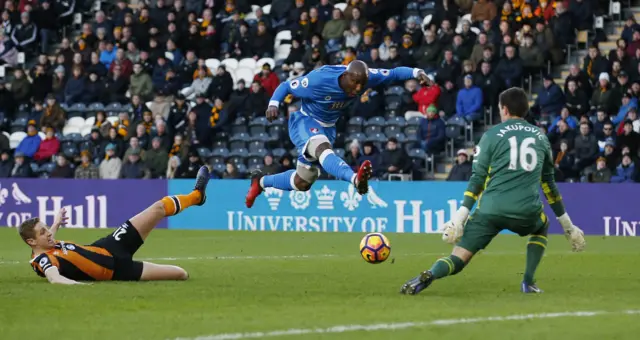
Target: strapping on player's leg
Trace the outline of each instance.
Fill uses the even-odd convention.
[[[297,190],[295,186],[294,180],[296,171],[292,169],[284,172],[272,175],[268,175],[261,178],[260,184],[263,189],[271,187],[282,190],[288,191]]]
[[[185,209],[191,206],[196,205],[201,202],[202,198],[202,193],[197,190],[193,190],[190,194],[184,195],[179,195],[167,196],[162,198],[161,202],[163,203],[165,214],[165,216],[171,216],[175,215],[179,213]]]
[[[456,274],[462,271],[465,266],[464,261],[458,257],[454,255],[449,255],[449,256],[438,259],[432,266],[430,270],[433,275],[434,279],[437,279]]]

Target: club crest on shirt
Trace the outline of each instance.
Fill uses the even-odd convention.
[[[369,70],[371,74],[377,74],[379,73],[378,70],[379,69],[371,69]]]
[[[307,86],[308,88],[308,82],[309,84],[308,78],[305,77],[301,82],[302,87],[306,88]]]
[[[292,81],[291,80],[290,85],[291,89],[296,89],[300,84],[299,80],[296,79]]]
[[[315,134],[319,132],[319,129],[317,128],[310,128],[311,133],[314,133]]]
[[[390,74],[389,70],[383,69],[379,71],[381,72],[380,73],[384,76],[388,76]]]

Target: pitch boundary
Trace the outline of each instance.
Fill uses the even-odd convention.
[[[521,314],[502,316],[478,317],[473,318],[441,319],[429,321],[423,321],[396,323],[361,324],[339,325],[326,328],[293,328],[282,330],[242,333],[225,333],[203,336],[192,338],[177,338],[174,340],[228,340],[257,339],[282,336],[286,336],[316,334],[331,334],[362,331],[393,330],[399,330],[413,328],[422,328],[432,326],[449,326],[461,324],[471,324],[495,322],[518,321],[527,320],[578,317],[592,317],[608,315],[635,315],[640,314],[640,310],[625,310],[621,311],[582,311],[528,314]]]

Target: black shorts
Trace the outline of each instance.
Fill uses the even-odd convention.
[[[133,226],[130,221],[126,221],[125,223],[109,235],[98,240],[90,245],[93,246],[103,248],[111,253],[115,262],[113,280],[120,281],[137,281],[141,278],[143,267],[143,263],[132,259],[134,255],[144,242],[137,230]]]

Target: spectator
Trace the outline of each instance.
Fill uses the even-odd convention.
[[[263,161],[262,173],[266,175],[270,175],[276,173],[278,169],[278,165],[274,163],[273,156],[269,153],[264,156]]]
[[[276,74],[271,71],[271,67],[269,63],[265,63],[262,67],[262,72],[254,77],[254,81],[259,81],[268,96],[273,95],[280,82]]]
[[[485,61],[481,63],[479,72],[475,76],[475,83],[481,90],[483,94],[483,104],[497,108],[498,100],[498,96],[502,88],[501,81],[492,71],[490,62]]]
[[[390,137],[387,142],[385,150],[381,153],[380,173],[384,174],[383,177],[388,178],[388,175],[393,174],[404,174],[409,173],[412,165],[404,149],[398,147],[398,140],[394,137]]]
[[[563,50],[568,45],[574,43],[576,38],[575,31],[576,28],[572,14],[567,11],[563,2],[557,1],[556,4],[556,15],[549,20],[549,24],[551,27],[558,46]]]
[[[536,101],[535,106],[543,116],[550,116],[554,118],[559,115],[561,110],[565,104],[565,98],[559,86],[554,81],[553,77],[549,74],[548,74],[543,77],[543,87],[538,91],[538,95]]]
[[[362,35],[360,31],[359,26],[357,22],[351,22],[349,30],[344,31],[345,42],[345,46],[348,50],[350,48],[354,50],[358,47],[362,38]],[[381,50],[388,48],[390,45],[390,36],[385,36],[384,41],[380,46]]]
[[[574,130],[569,127],[566,121],[560,119],[557,124],[557,130],[550,130],[548,133],[548,137],[553,151],[557,153],[560,148],[560,142],[563,140],[567,141],[568,145],[568,149],[573,149],[573,143],[575,139],[575,134]]]
[[[189,107],[186,103],[186,99],[184,95],[178,94],[175,98],[169,109],[169,115],[167,119],[167,124],[172,133],[183,130],[185,126],[186,122],[187,114]]]
[[[106,157],[102,161],[99,168],[100,179],[118,179],[121,173],[122,163],[116,152],[117,145],[110,143],[105,148]]]
[[[580,134],[575,139],[574,145],[575,149],[575,168],[578,173],[587,167],[593,164],[597,157],[599,152],[599,150],[596,137],[591,132],[588,123],[584,122],[580,124]]]
[[[471,47],[464,44],[461,34],[456,34],[453,39],[453,43],[450,47],[454,56],[454,60],[455,60],[459,63],[470,58],[471,54]]]
[[[11,171],[11,177],[16,178],[30,178],[34,176],[32,169],[29,163],[25,159],[25,154],[20,151],[17,148],[14,155],[14,163],[13,167]]]
[[[37,37],[38,29],[35,24],[31,21],[29,12],[23,12],[20,17],[20,23],[16,25],[14,30],[11,33],[11,38],[13,42],[17,47],[20,51],[24,52],[28,55],[32,55],[36,52],[36,48],[38,44]]]
[[[366,141],[363,146],[363,155],[358,159],[358,163],[361,164],[368,159],[370,161],[374,170],[374,177],[376,177],[379,172],[377,169],[380,169],[380,154],[378,150],[372,142]]]
[[[418,67],[424,69],[428,73],[436,71],[441,50],[441,46],[439,42],[435,39],[435,33],[430,30],[427,30],[424,37],[425,41],[414,55]]]
[[[151,178],[161,178],[165,173],[167,169],[167,164],[169,157],[167,153],[161,146],[161,138],[156,137],[152,140],[151,144],[151,148],[145,152],[144,158],[143,158],[149,169]],[[179,163],[179,157],[170,157],[173,158],[178,158]]]
[[[613,143],[614,147],[617,142],[617,136],[614,132],[614,128],[612,124],[613,123],[608,122],[604,124],[602,137],[598,139],[599,146],[601,151],[605,150],[606,143],[609,142]]]
[[[257,59],[267,57],[272,57],[273,55],[274,38],[267,30],[265,22],[258,22],[257,29],[252,39],[252,44],[251,49],[254,59]]]
[[[10,148],[10,141],[8,136],[3,133],[0,133],[0,151],[5,150],[9,150]]]
[[[212,78],[208,76],[207,71],[204,67],[199,67],[196,71],[197,76],[193,81],[189,89],[191,94],[192,93],[197,95],[206,93],[212,82]]]
[[[479,69],[482,61],[484,57],[484,53],[485,49],[490,48],[491,52],[494,46],[489,41],[486,33],[483,32],[478,35],[478,41],[473,47],[472,52],[470,58],[471,62],[473,63],[474,69]],[[487,0],[482,0],[485,1]]]
[[[279,173],[294,169],[292,158],[289,154],[286,154],[281,157],[279,162],[280,166],[277,172]]]
[[[81,162],[76,168],[75,171],[75,179],[99,179],[99,170],[97,166],[92,162],[90,152],[86,150],[80,152]]]
[[[611,123],[611,122],[608,115],[602,110],[598,110],[596,116],[596,120],[593,125],[594,125],[593,128],[594,134],[599,141],[604,135],[604,125],[607,123]]]
[[[617,140],[617,144],[623,146],[629,147],[631,154],[635,157],[638,153],[640,146],[640,133],[633,131],[633,122],[630,120],[625,120],[624,124],[623,133],[618,136]]]
[[[104,65],[106,69],[110,69],[111,64],[114,60],[116,57],[117,48],[115,48],[113,42],[109,41],[107,41],[105,47],[107,48],[103,50],[101,50],[100,57],[100,62]]]
[[[360,144],[358,140],[354,138],[349,145],[349,150],[346,155],[344,159],[345,161],[354,171],[358,169],[360,164],[358,160],[362,155],[360,149]]]
[[[33,158],[33,157],[39,149],[42,140],[38,134],[36,127],[34,122],[30,122],[27,128],[27,135],[19,144],[16,148],[16,152],[18,152],[24,157]]]
[[[0,178],[7,178],[11,177],[14,164],[13,160],[10,157],[9,149],[7,147],[6,149],[2,149],[0,152]]]
[[[44,101],[46,95],[52,91],[52,84],[53,80],[51,75],[47,74],[43,65],[36,65],[35,69],[31,77],[32,84],[31,85],[31,89],[32,97],[34,101]]]
[[[567,89],[565,90],[566,104],[565,104],[569,111],[571,115],[576,116],[581,116],[585,114],[589,111],[589,106],[587,97],[583,89],[579,88],[575,80],[567,81]]]
[[[171,57],[172,55],[171,63],[174,67],[180,65],[184,57],[184,56],[179,48],[177,48],[176,43],[174,40],[170,39],[166,42],[166,53],[170,54]]]
[[[565,107],[560,111],[560,115],[555,117],[548,129],[549,132],[557,132],[558,128],[558,122],[563,121],[568,125],[569,129],[574,130],[578,128],[579,122],[575,116],[570,115],[569,109]]]
[[[11,83],[11,92],[13,93],[13,97],[18,104],[25,104],[30,101],[31,91],[31,84],[24,74],[23,70],[20,68],[16,68],[14,72],[14,78]]]
[[[560,181],[565,181],[565,179],[574,178],[576,177],[575,165],[576,161],[574,153],[569,147],[569,142],[566,140],[561,140],[560,143],[559,149],[556,153],[556,157],[554,162],[556,170],[556,178]]]
[[[632,160],[631,155],[625,154],[622,158],[620,165],[616,168],[616,173],[611,179],[611,183],[632,183],[635,175],[635,165]]]
[[[174,136],[174,139],[173,144],[170,151],[168,155],[169,157],[178,156],[180,159],[181,163],[184,163],[187,159],[187,155],[189,150],[189,146],[187,142],[184,142],[183,137],[183,136],[179,134]]]
[[[505,57],[500,60],[495,71],[496,75],[503,80],[507,87],[520,86],[522,78],[523,72],[523,68],[522,61],[516,56],[515,51],[515,47],[510,45],[505,48]]]
[[[241,176],[238,172],[237,168],[235,164],[231,162],[227,162],[226,164],[226,168],[222,176],[223,179],[239,179],[242,177]]]
[[[136,136],[132,136],[129,140],[129,146],[126,150],[125,155],[124,153],[123,163],[126,164],[129,160],[129,155],[135,152],[139,154],[140,158],[144,160],[146,156],[146,155],[145,151],[140,142]]]
[[[197,150],[191,149],[188,153],[188,160],[180,165],[176,173],[175,178],[196,178],[197,173],[200,167],[204,165],[197,153]]]
[[[450,48],[444,51],[444,57],[437,70],[436,80],[439,84],[443,84],[448,81],[454,81],[460,76],[461,72],[461,66],[454,58],[453,52]]]
[[[216,76],[213,78],[209,88],[206,93],[206,97],[211,98],[215,95],[215,96],[219,97],[224,101],[228,100],[230,96],[233,91],[233,80],[230,74],[226,70],[225,65],[220,65],[216,71]],[[277,88],[277,84],[275,85]]]
[[[465,87],[458,92],[456,103],[456,116],[464,119],[469,122],[480,120],[483,114],[483,96],[481,90],[473,84],[473,78],[471,74],[464,77],[464,83]]]
[[[456,109],[457,94],[458,92],[453,82],[447,81],[444,85],[443,91],[441,91],[441,95],[439,97],[436,105],[439,109],[438,115],[444,119],[450,117],[455,113]]]
[[[155,136],[160,138],[162,147],[166,150],[170,150],[170,148],[172,145],[172,141],[173,139],[166,129],[166,123],[162,120],[157,120],[155,124],[156,131]]]
[[[165,167],[166,169],[165,179],[175,179],[176,177],[177,172],[181,164],[180,160],[177,156],[173,156],[175,157],[168,158],[168,161]]]
[[[519,51],[519,55],[522,60],[522,64],[525,69],[526,74],[539,74],[544,66],[545,59],[543,53],[538,46],[534,42],[534,37],[528,34],[524,36],[524,45],[520,47]]]
[[[472,167],[471,162],[468,161],[468,154],[466,150],[460,149],[457,153],[457,158],[456,163],[448,174],[447,181],[462,181],[466,182],[471,178],[472,172]]]
[[[150,178],[150,172],[144,163],[141,159],[140,149],[129,152],[126,160],[122,165],[121,172],[122,170],[121,178],[128,179],[146,179]]]
[[[120,159],[124,153],[125,149],[124,147],[125,145],[124,141],[122,137],[118,132],[118,128],[114,126],[111,126],[108,131],[108,134],[103,141],[103,146],[107,146],[112,143],[116,147],[115,151]]]
[[[616,168],[618,164],[618,160],[619,160],[618,154],[615,149],[615,143],[612,141],[607,141],[601,153],[601,157],[604,157],[606,160],[606,165],[607,167],[612,173],[616,171]]]
[[[603,157],[599,157],[596,162],[596,171],[592,175],[592,182],[597,183],[611,183],[612,174],[611,170],[606,166],[606,159]]]
[[[587,75],[591,82],[595,84],[596,80],[596,76],[602,78],[603,73],[607,75],[607,83],[608,81],[608,76],[607,72],[609,71],[608,62],[601,54],[597,46],[591,46],[589,49],[588,54],[585,58],[583,64],[583,72]],[[575,77],[572,72],[571,75]],[[580,83],[577,84],[580,86]]]
[[[163,88],[166,82],[166,75],[170,67],[166,60],[164,56],[158,56],[156,64],[153,68],[152,78],[152,82],[155,89],[159,89]]]
[[[569,88],[569,82],[574,81],[577,88],[583,91],[587,98],[591,98],[592,88],[590,81],[590,77],[586,71],[581,71],[576,64],[571,64],[569,70],[569,74],[565,81],[564,88],[564,92],[567,93]]]
[[[427,109],[428,107],[437,103],[441,90],[437,83],[435,83],[433,75],[428,75],[428,82],[424,84],[422,88],[413,95],[413,100],[417,103],[419,111],[426,115]]]
[[[638,107],[638,99],[626,93],[622,97],[622,104],[616,116],[613,117],[612,122],[616,127],[626,119],[628,113],[633,110],[635,112]]]
[[[81,102],[84,97],[85,85],[85,78],[82,73],[82,69],[78,66],[75,66],[72,71],[72,76],[66,83],[64,91],[65,103],[70,106],[77,103]]]
[[[130,83],[129,92],[131,96],[138,96],[147,100],[151,98],[153,91],[153,84],[151,78],[148,73],[144,72],[142,64],[138,62],[133,67],[133,73],[130,78]]]
[[[263,115],[265,110],[266,110],[269,99],[268,95],[264,91],[259,81],[254,81],[251,85],[251,89],[247,99],[244,104],[244,108],[243,110],[247,118],[252,118]]]
[[[56,165],[48,177],[52,178],[74,178],[74,171],[71,165],[64,154],[62,153],[56,156]]]
[[[283,71],[290,71],[290,70],[296,62],[302,62],[305,54],[305,50],[303,45],[301,45],[299,38],[294,37],[291,42],[291,49],[288,56],[284,61],[282,68]]]
[[[591,100],[591,108],[594,109],[603,108],[605,112],[612,113],[617,111],[617,110],[613,95],[609,81],[609,75],[606,73],[601,73],[599,77],[599,88],[594,90]]]
[[[640,31],[636,30],[633,34],[632,37],[632,41],[628,42],[627,45],[626,51],[626,55],[630,57],[634,57],[636,55],[636,51],[640,48]]]
[[[117,65],[114,65],[112,75],[106,80],[105,85],[105,99],[110,102],[126,103],[127,99],[126,97],[126,93],[129,87],[129,83],[127,79],[122,75],[121,70],[121,66]]]
[[[182,61],[180,65],[178,65],[178,74],[182,84],[188,84],[193,81],[193,77],[197,70],[200,66],[196,57],[194,50],[187,48],[186,57]],[[209,71],[205,65],[205,69],[207,73],[207,77],[211,75]]]
[[[632,122],[633,129],[632,130],[636,132],[640,133],[640,118],[638,117],[638,113],[636,108],[631,108],[627,114],[627,116],[625,120],[628,120]],[[618,134],[623,134],[624,132],[624,124],[619,124],[617,131]]]
[[[473,4],[471,12],[471,21],[475,23],[479,23],[486,20],[493,21],[497,14],[497,10],[496,6],[493,1],[489,0],[479,0]]]
[[[342,17],[342,13],[339,9],[335,8],[332,13],[332,20],[327,21],[322,31],[322,37],[327,43],[327,50],[330,51],[339,50],[341,46],[340,42],[343,36],[343,32],[347,30],[347,25],[346,21]]]
[[[164,84],[162,88],[158,90],[158,93],[163,93],[168,96],[172,96],[176,95],[181,86],[180,80],[176,75],[175,71],[171,68],[167,70]]]
[[[44,129],[46,134],[44,138],[39,145],[38,151],[33,155],[34,160],[39,163],[47,162],[51,160],[52,156],[56,155],[60,150],[60,142],[54,134],[54,129],[50,126],[46,126]]]

